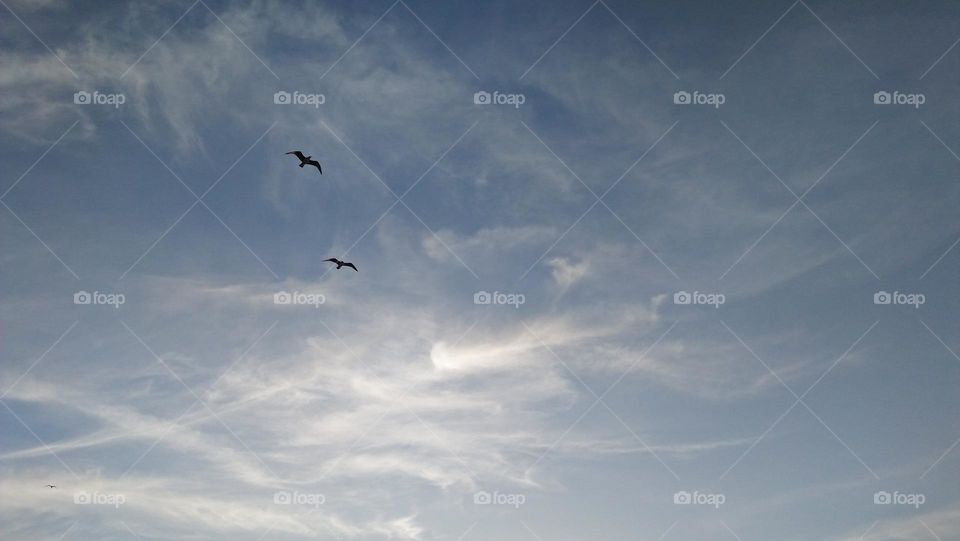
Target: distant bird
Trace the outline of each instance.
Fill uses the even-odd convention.
[[[344,266],[352,268],[358,272],[358,270],[354,264],[350,262],[346,262],[335,258],[330,258],[323,261],[336,263],[337,267],[335,268],[339,269]]]
[[[322,175],[322,169],[320,163],[317,161],[312,159],[312,156],[305,156],[301,151],[297,150],[295,151],[288,152],[285,154],[291,155],[295,155],[301,162],[298,166],[302,168],[306,165],[311,165],[316,167]]]
[[[57,485],[53,485],[49,484],[44,486],[46,486],[47,487],[52,489],[57,487],[55,486]]]

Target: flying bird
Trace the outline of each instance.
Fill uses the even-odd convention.
[[[306,165],[310,165],[315,166],[319,171],[322,176],[322,169],[320,163],[317,161],[312,159],[312,156],[305,156],[301,151],[297,150],[295,151],[288,152],[285,154],[291,155],[295,155],[300,161],[299,167],[303,168]]]
[[[48,485],[44,485],[47,487],[52,489],[57,487],[56,486],[56,485],[47,484]]]
[[[350,262],[346,262],[335,258],[330,258],[323,261],[336,263],[337,266],[336,269],[339,269],[344,266],[352,268],[358,272],[358,270],[354,264]]]

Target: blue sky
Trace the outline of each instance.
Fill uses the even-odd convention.
[[[0,236],[3,278],[0,282],[0,529],[3,539],[276,540],[320,539],[563,540],[821,539],[879,541],[960,539],[960,364],[958,335],[960,158],[958,6],[948,2],[726,2],[349,2],[84,2],[3,0],[0,12]],[[297,148],[323,163],[323,176],[283,154]],[[328,256],[355,262],[360,272],[330,270]]]

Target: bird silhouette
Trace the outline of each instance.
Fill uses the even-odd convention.
[[[57,487],[56,486],[56,485],[47,484],[48,485],[44,485],[47,487],[52,489]]]
[[[306,165],[310,165],[315,166],[319,171],[322,176],[322,169],[320,163],[317,161],[312,159],[312,156],[305,156],[301,151],[297,150],[295,151],[288,152],[285,154],[291,155],[295,155],[300,161],[299,167],[303,168]]]
[[[323,261],[336,263],[337,266],[336,269],[339,269],[344,266],[349,267],[358,272],[358,270],[354,264],[350,262],[346,262],[335,258],[330,258]]]

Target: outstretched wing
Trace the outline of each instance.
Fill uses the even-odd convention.
[[[321,166],[319,162],[315,160],[311,160],[306,162],[308,165],[312,165],[316,167],[320,172],[322,175],[322,171]]]
[[[289,152],[285,153],[287,154],[292,154],[294,155],[301,160],[304,160],[305,158],[304,154],[301,151],[298,150]]]
[[[354,270],[358,272],[358,270],[356,266],[352,263],[346,262],[348,263],[344,263],[343,266],[350,267],[354,269]]]
[[[339,264],[339,261],[335,258],[324,259],[325,262],[331,262]]]

